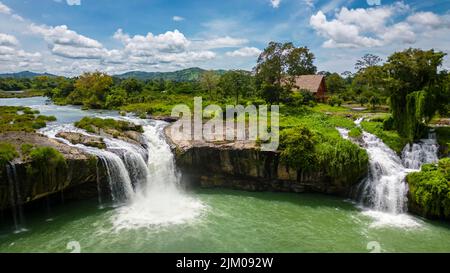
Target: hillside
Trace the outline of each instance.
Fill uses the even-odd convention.
[[[196,67],[191,68],[170,72],[152,72],[136,71],[128,72],[114,76],[122,79],[129,78],[135,78],[141,80],[150,80],[161,79],[181,82],[186,81],[195,81],[199,79],[202,73],[204,73],[206,70]],[[214,70],[219,74],[223,74],[226,70]]]
[[[6,73],[0,74],[0,78],[32,78],[38,76],[44,76],[55,77],[57,76],[52,74],[46,73],[38,73],[27,71],[21,71],[23,72],[10,73]]]

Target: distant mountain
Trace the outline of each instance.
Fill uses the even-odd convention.
[[[191,68],[170,72],[152,72],[136,71],[128,72],[113,76],[122,79],[130,78],[134,78],[142,80],[156,80],[161,79],[181,82],[186,81],[197,81],[200,77],[206,70],[196,67]],[[225,70],[214,70],[217,74],[221,75],[221,74],[225,73]]]
[[[52,74],[46,73],[38,73],[27,71],[23,71],[21,72],[0,74],[0,78],[32,78],[38,76],[44,76],[55,77],[57,76]]]

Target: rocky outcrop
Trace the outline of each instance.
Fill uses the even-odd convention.
[[[8,132],[0,134],[0,141],[13,144],[20,153],[22,144],[30,144],[41,147],[44,146],[53,148],[57,150],[64,156],[67,166],[55,173],[48,173],[46,174],[33,172],[33,164],[22,155],[17,158],[8,166],[4,166],[0,172],[0,210],[15,204],[16,203],[25,204],[59,192],[64,192],[67,199],[82,199],[94,197],[98,194],[97,187],[100,187],[102,194],[107,194],[109,191],[103,166],[96,157],[91,156],[76,148],[64,144],[37,133],[19,132]],[[46,177],[38,177],[38,175],[46,175]],[[11,192],[16,197],[12,199]],[[12,168],[14,168],[15,175],[13,175]],[[76,191],[78,194],[70,194]],[[9,173],[7,168],[10,168]]]
[[[360,181],[367,173],[362,173],[358,176],[350,178],[331,178],[323,171],[306,171],[299,169],[292,169],[281,163],[279,152],[262,151],[252,142],[245,141],[208,143],[200,141],[180,141],[172,139],[169,126],[165,131],[168,140],[175,152],[177,165],[182,171],[184,181],[192,186],[211,187],[219,187],[253,191],[307,192],[314,192],[339,195],[346,195],[352,186]]]
[[[100,149],[104,149],[106,148],[106,144],[104,142],[102,138],[93,136],[88,136],[84,134],[73,132],[61,132],[57,134],[56,133],[56,137],[64,138],[73,144],[82,144],[86,146],[95,147]]]

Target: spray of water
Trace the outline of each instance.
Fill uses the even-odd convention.
[[[158,121],[148,121],[127,117],[119,118],[142,125],[144,129],[145,147],[133,144],[114,138],[103,138],[108,150],[102,150],[80,144],[74,145],[64,139],[57,138],[65,143],[79,148],[100,158],[105,167],[113,201],[116,207],[112,220],[115,230],[170,225],[184,223],[197,218],[201,215],[205,208],[202,202],[184,192],[180,185],[180,176],[176,168],[173,154],[165,139],[163,132],[166,123]],[[55,138],[57,133],[63,131],[71,131],[91,135],[69,124],[51,126],[41,131],[48,136]]]

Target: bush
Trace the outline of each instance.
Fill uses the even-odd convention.
[[[327,175],[334,178],[345,178],[345,182],[357,182],[360,177],[367,172],[369,159],[366,151],[362,149],[357,145],[347,140],[341,139],[336,139],[334,142],[322,143],[318,145],[316,149],[317,157],[317,164],[321,169],[326,171]]]
[[[440,160],[438,164],[427,164],[423,165],[421,171],[419,172],[410,173],[407,177],[407,181],[409,186],[410,197],[414,203],[418,204],[422,208],[425,215],[437,217],[450,217],[450,158],[445,158]]]
[[[2,143],[4,142],[0,143],[0,166],[1,168],[9,162],[15,158],[18,157],[18,154],[14,146],[9,143]]]
[[[112,119],[92,118],[88,117],[84,117],[79,121],[75,122],[75,126],[82,129],[95,134],[96,128],[105,129],[105,130],[109,129],[113,129],[121,132],[130,130],[133,131],[143,132],[143,129],[141,125],[136,125],[132,123],[124,121]]]
[[[354,127],[356,128],[352,128],[349,132],[349,136],[353,138],[358,138],[362,136],[362,130],[358,127]]]
[[[282,150],[280,155],[281,161],[290,167],[298,169],[307,170],[311,170],[314,165],[314,149],[313,134],[308,128],[301,126],[287,129],[281,131],[280,136],[280,149]]]

